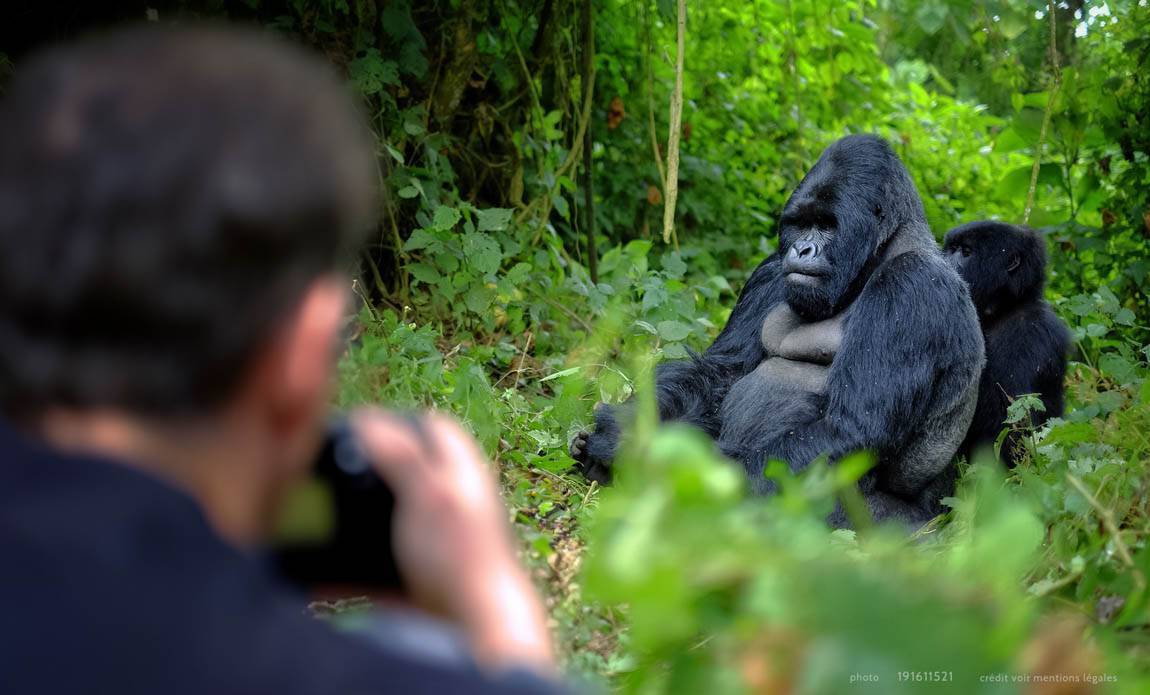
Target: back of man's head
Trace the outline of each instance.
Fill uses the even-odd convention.
[[[340,81],[319,61],[280,41],[246,31],[216,28],[162,30],[139,28],[53,50],[19,67],[0,108],[0,413],[24,419],[54,408],[109,408],[158,416],[206,411],[223,403],[238,386],[247,364],[316,278],[336,270],[372,214],[375,164],[366,131]]]

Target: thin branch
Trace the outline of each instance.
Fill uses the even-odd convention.
[[[581,326],[589,335],[592,331],[592,326],[588,321],[576,314],[557,300],[544,296],[544,301],[558,309]]]
[[[587,79],[587,86],[584,101],[575,139],[576,143],[582,142],[589,124],[593,103],[593,96],[596,72],[592,63],[591,71]],[[568,153],[566,158],[562,164],[556,171],[556,179],[568,173],[577,162],[580,151],[578,147],[573,147]]]
[[[1048,3],[1049,25],[1049,50],[1051,66],[1051,84],[1037,143],[1022,221],[1023,226],[1028,224],[1034,205],[1038,177],[1040,170],[1046,135],[1048,130],[1055,101],[1061,85],[1061,76],[1057,46],[1056,32],[1056,7],[1053,1]]]
[[[1145,586],[1145,578],[1137,567],[1127,546],[1122,539],[1120,530],[1111,511],[1102,505],[1098,499],[1094,496],[1076,476],[1068,473],[1066,477],[1068,481],[1088,502],[1097,513],[1104,527],[1111,538],[1116,552],[1124,564],[1133,571],[1136,584],[1141,588]]]
[[[513,38],[511,42],[516,53],[519,64],[523,72],[528,88],[533,106],[540,117],[544,114],[541,104],[540,98],[537,92],[533,77],[517,41]]]
[[[1039,590],[1034,591],[1034,595],[1041,597],[1047,596],[1077,581],[1083,575],[1083,570],[1072,570],[1069,574],[1059,579],[1052,582]]]
[[[545,194],[532,200],[516,218],[516,223],[521,223],[528,219],[538,207],[544,210],[549,210],[547,205],[559,185],[559,179],[567,175],[578,160],[582,149],[577,145],[583,142],[590,120],[593,104],[593,97],[596,72],[592,63],[590,74],[586,77],[587,85],[576,134],[573,145],[562,164],[556,170],[554,175],[555,183]],[[526,71],[527,65],[519,53],[521,66]]]
[[[665,185],[663,242],[670,243],[674,238],[674,246],[679,248],[674,226],[675,208],[678,192],[678,177],[683,97],[686,20],[686,0],[678,0],[677,29],[677,48],[674,89],[671,96],[670,115],[670,129],[668,141],[668,151],[667,174]]]
[[[787,20],[788,27],[786,33],[787,69],[790,77],[792,104],[794,108],[796,139],[799,145],[799,150],[802,151],[803,135],[804,131],[802,102],[800,92],[800,83],[797,70],[797,51],[796,44],[797,26],[795,21],[793,4],[792,0],[787,0],[786,4]],[[798,165],[798,172],[801,177],[803,166],[800,161]]]
[[[533,338],[533,333],[527,330],[525,343],[522,349],[517,367],[513,367],[500,376],[500,378],[493,384],[493,388],[500,386],[505,379],[512,374],[516,374],[516,384],[522,376],[524,369],[526,357],[531,345]]]
[[[593,144],[592,129],[587,127],[583,141],[583,169],[582,184],[584,196],[585,231],[586,235],[588,271],[592,283],[598,284],[598,255],[595,234],[593,179],[592,164]],[[592,91],[594,86],[591,76],[594,71],[594,27],[592,5],[592,0],[583,0],[582,17],[584,36],[583,72],[586,91],[585,103],[591,103],[593,99]]]
[[[654,79],[651,64],[650,14],[648,4],[643,2],[643,56],[648,119],[648,127],[653,154],[659,177],[659,183],[661,188],[666,184],[666,173],[657,136],[657,130],[654,112]]]

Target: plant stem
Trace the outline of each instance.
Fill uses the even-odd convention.
[[[1023,215],[1022,225],[1028,224],[1034,205],[1038,175],[1039,176],[1044,145],[1056,98],[1060,87],[1061,79],[1056,34],[1056,8],[1054,2],[1049,2],[1048,7],[1049,21],[1049,49],[1051,65],[1051,85],[1035,151],[1035,160],[1032,167],[1026,202]]]
[[[585,136],[583,140],[583,160],[582,185],[584,196],[584,208],[588,271],[592,283],[598,283],[598,257],[595,232],[592,156],[593,145],[592,128],[588,126],[585,130]],[[592,76],[594,69],[594,29],[592,9],[592,0],[583,0],[582,11],[582,21],[584,34],[583,79],[586,92],[584,100],[585,104],[592,103],[594,83]]]
[[[671,96],[670,115],[670,129],[668,143],[667,177],[665,182],[663,242],[670,244],[673,240],[675,248],[679,248],[674,226],[675,208],[678,191],[678,176],[683,98],[686,16],[686,0],[678,0],[677,31],[677,48],[674,89]]]

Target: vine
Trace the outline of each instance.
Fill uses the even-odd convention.
[[[1056,13],[1055,4],[1051,1],[1048,5],[1049,27],[1049,56],[1051,64],[1051,86],[1040,129],[1035,152],[1035,159],[1032,167],[1022,222],[1024,225],[1028,224],[1032,212],[1035,199],[1037,184],[1046,137],[1054,106],[1061,84],[1061,73],[1057,48]]]
[[[670,129],[668,143],[667,177],[665,183],[665,195],[663,241],[670,244],[673,240],[674,247],[678,250],[678,241],[674,226],[675,209],[678,191],[678,176],[683,98],[684,67],[686,20],[686,0],[678,0],[677,25],[677,48],[674,89],[671,96],[670,117]]]

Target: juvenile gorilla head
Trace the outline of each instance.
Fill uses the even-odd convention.
[[[999,222],[981,221],[960,226],[947,233],[944,242],[944,252],[970,288],[971,297],[982,319],[992,318],[1014,306],[1039,300],[1042,296],[1046,261],[1045,246],[1038,233],[1028,228]]]
[[[896,233],[906,230],[909,238],[925,237],[921,232],[927,231],[921,200],[906,169],[885,141],[875,136],[858,135],[843,138],[826,149],[786,203],[780,222],[780,251],[785,252],[783,267],[787,303],[801,316],[809,320],[819,320],[833,315],[849,304],[861,288]]]

